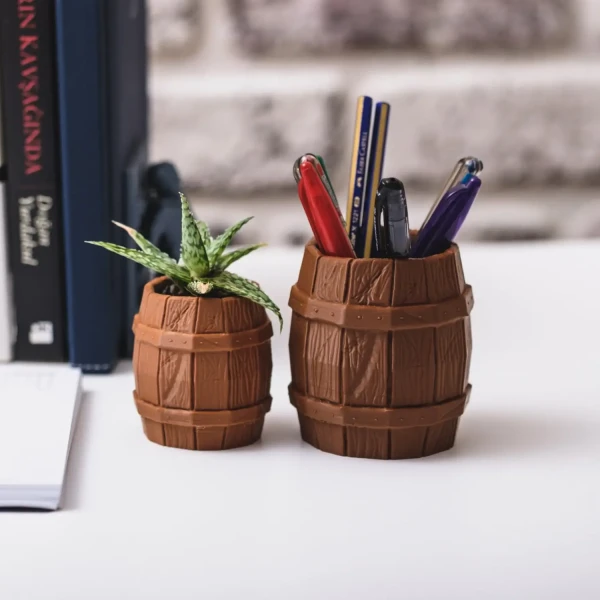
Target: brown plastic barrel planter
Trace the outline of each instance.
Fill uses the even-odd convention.
[[[293,312],[289,345],[292,374],[289,398],[298,411],[302,438],[319,450],[345,456],[385,459],[417,458],[447,450],[454,445],[458,423],[468,401],[470,390],[468,379],[472,345],[469,315],[473,306],[472,289],[465,283],[458,246],[452,245],[445,253],[423,259],[396,260],[388,259],[349,259],[324,256],[312,242],[306,247],[298,281],[292,289],[289,303]]]
[[[147,439],[162,445],[193,450],[219,450],[249,445],[260,439],[265,415],[271,406],[270,385],[272,366],[270,342],[272,335],[271,323],[264,308],[246,299],[234,297],[210,298],[167,295],[161,292],[169,284],[166,277],[151,280],[145,287],[139,313],[134,320],[135,341],[133,363],[136,387],[134,397]]]

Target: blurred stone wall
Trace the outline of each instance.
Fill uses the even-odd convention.
[[[472,153],[485,161],[484,188],[462,234],[463,238],[494,240],[600,236],[600,0],[150,0],[152,159],[175,161],[198,214],[219,229],[238,217],[256,214],[244,241],[258,237],[270,243],[300,243],[310,234],[295,192],[291,165],[302,152],[322,153],[329,167],[339,196],[345,202],[354,109],[357,96],[364,93],[392,104],[385,175],[401,178],[407,186],[413,225],[417,226],[458,158]]]

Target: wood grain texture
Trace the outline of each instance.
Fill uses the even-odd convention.
[[[320,258],[320,254],[314,245],[308,245],[304,253],[300,270],[299,278],[297,283],[298,287],[308,294],[312,294],[317,268],[317,264]]]
[[[460,394],[464,391],[465,370],[467,369],[467,354],[464,324],[462,320],[435,329],[436,370],[435,385],[435,402],[442,402]]]
[[[392,292],[393,274],[394,273],[392,261],[381,259],[371,259],[373,260],[363,261],[355,260],[351,262],[348,283],[348,303],[361,305],[390,306]]]
[[[435,303],[460,295],[464,288],[464,278],[462,275],[462,268],[459,276],[457,269],[456,253],[447,252],[439,256],[424,260],[424,264],[427,281],[428,299],[429,303]]]
[[[177,448],[195,450],[196,446],[195,433],[194,428],[167,424],[163,424],[165,439],[165,445],[170,447]]]
[[[344,302],[346,289],[346,285],[351,259],[344,259],[338,258],[324,257],[319,260],[313,290],[313,296],[319,299],[339,303]]]
[[[226,428],[223,444],[223,449],[230,449],[248,445],[257,442],[261,435],[264,421],[262,419],[253,423],[243,424],[233,426]]]
[[[450,449],[454,445],[459,419],[453,419],[428,428],[424,442],[422,453],[423,456],[427,456]]]
[[[297,389],[302,393],[307,393],[306,362],[306,345],[309,321],[293,312],[291,320],[290,329],[289,351],[292,379]]]
[[[342,331],[340,328],[328,324],[311,322],[308,328],[306,347],[306,363],[307,393],[312,396],[335,403],[341,403],[340,376]]]
[[[398,431],[391,430],[389,440],[390,445],[389,454],[389,459],[407,459],[420,458],[423,454],[424,443],[426,438],[427,432],[429,428],[423,427],[416,427]]]
[[[383,459],[407,459],[425,456],[451,448],[455,440],[459,419],[453,417],[430,426],[407,426],[391,429],[382,424],[389,412],[382,412],[380,420],[373,416],[374,425],[338,424],[322,421],[334,420],[325,403],[341,403],[355,407],[386,408],[430,407],[447,401],[455,402],[467,391],[472,345],[469,317],[458,317],[445,301],[461,300],[465,284],[458,248],[453,245],[446,253],[421,260],[387,260],[333,259],[315,254],[314,248],[307,248],[298,281],[313,281],[309,298],[292,310],[303,311],[293,313],[290,337],[290,356],[292,371],[291,395],[301,394],[312,400],[307,404],[297,404],[301,435],[306,442],[324,451],[349,456]],[[429,325],[417,320],[395,330],[392,323],[382,325],[380,321],[372,321],[379,329],[366,327],[365,322],[372,314],[366,314],[362,322],[318,316],[315,309],[328,310],[334,314],[345,314],[349,306],[372,310],[376,307],[423,307],[423,311],[436,310],[436,320]],[[303,273],[306,264],[314,271]]]
[[[399,306],[425,304],[429,301],[424,261],[420,260],[410,260],[402,261],[398,260],[393,263],[394,274],[393,279],[392,306]]]
[[[261,381],[264,377],[261,368],[260,356],[258,346],[252,347],[230,352],[228,369],[229,391],[228,408],[233,409],[239,408],[260,402],[263,398],[260,395]]]
[[[137,363],[137,388],[139,395],[151,403],[158,405],[160,404],[159,381],[160,375],[160,350],[147,344],[140,344],[138,352]],[[144,310],[140,317],[143,323],[153,327],[162,328],[163,319],[168,296],[149,291],[144,305]]]
[[[197,300],[196,309],[197,314],[195,328],[195,333],[206,333],[211,334],[226,333],[225,324],[223,304],[222,299],[212,298],[202,298]]]
[[[386,459],[389,457],[388,446],[388,431],[356,427],[346,427],[346,455],[351,457],[381,459]]]
[[[201,448],[204,450],[222,450],[223,448],[225,433],[227,428],[221,427],[207,427],[205,428],[199,427],[195,429],[196,443],[196,447]]]
[[[345,427],[330,424],[308,419],[306,425],[311,429],[310,438],[315,442],[314,445],[321,451],[344,456],[346,452],[345,431]]]
[[[169,409],[172,415],[193,414],[206,411],[242,409],[249,406],[270,406],[270,384],[272,372],[272,361],[270,341],[262,342],[256,336],[256,345],[216,352],[158,348],[137,340],[134,365],[137,396],[145,401]],[[241,333],[253,330],[269,320],[265,309],[245,299],[229,298],[197,298],[167,295],[155,292],[165,279],[160,277],[146,287],[140,310],[140,320],[146,325],[166,332],[197,334]],[[197,420],[186,425],[155,421],[167,419],[166,412],[151,419],[142,418],[144,431],[149,440],[159,444],[183,449],[216,450],[239,447],[256,442],[261,437],[265,410],[260,410],[253,421],[232,425],[197,426]]]
[[[347,330],[344,333],[344,343],[342,355],[342,404],[362,406],[386,406],[388,393],[388,333]]]
[[[246,299],[236,299],[228,298],[223,302],[225,331],[229,333],[234,333],[250,329],[254,329],[265,322],[268,317],[264,309],[259,305]]]
[[[193,382],[194,354],[190,353],[177,352],[160,349],[160,373],[159,382],[160,402],[161,406],[191,410],[193,406]],[[167,300],[162,328],[166,330],[187,333],[195,332],[197,306],[195,298],[187,297],[175,298],[171,297]]]
[[[434,402],[434,390],[436,378],[436,363],[435,329],[416,329],[397,332],[392,332],[392,378],[390,406],[406,406],[430,404]]]
[[[148,439],[153,442],[161,445],[165,445],[165,439],[163,425],[148,419],[142,419],[143,427],[144,432]]]

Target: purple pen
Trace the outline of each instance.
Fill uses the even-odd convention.
[[[481,180],[474,176],[468,183],[456,186],[449,191],[441,201],[423,229],[419,233],[412,248],[411,257],[416,258],[421,258],[432,255],[445,250],[457,234],[465,220],[481,185]]]
[[[481,180],[475,176],[471,176],[471,179],[465,184],[471,191],[461,210],[457,219],[447,233],[447,238],[450,242],[454,240],[463,224],[472,206],[481,186]]]

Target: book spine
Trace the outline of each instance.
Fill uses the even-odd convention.
[[[9,260],[12,277],[17,332],[14,347],[14,359],[28,361],[63,361],[67,359],[64,305],[64,277],[56,127],[53,3],[46,0],[1,0],[0,5],[1,34],[0,39],[0,59],[2,75],[3,109],[3,141],[6,166],[6,214],[8,230]]]
[[[8,266],[8,257],[6,252],[8,245],[6,237],[5,206],[4,182],[0,180],[0,362],[6,362],[11,360],[13,339],[11,289],[10,278]],[[0,165],[3,163],[0,155]]]
[[[56,18],[59,113],[64,213],[68,322],[70,362],[85,372],[100,373],[110,372],[117,360],[119,328],[119,299],[122,286],[115,267],[115,256],[103,249],[85,243],[85,241],[111,241],[113,228],[108,168],[106,78],[103,53],[104,12],[101,0],[56,0]]]
[[[147,163],[148,117],[147,78],[147,8],[145,0],[104,0],[105,17],[104,54],[107,80],[109,125],[107,129],[111,195],[114,218],[139,230],[144,206],[142,183]],[[121,353],[131,359],[133,348],[133,336],[131,328],[134,314],[138,311],[143,289],[138,282],[148,272],[135,263],[118,259],[118,266],[123,284],[122,295],[118,302],[121,309]],[[137,249],[134,242],[121,230],[114,227],[114,242]]]

